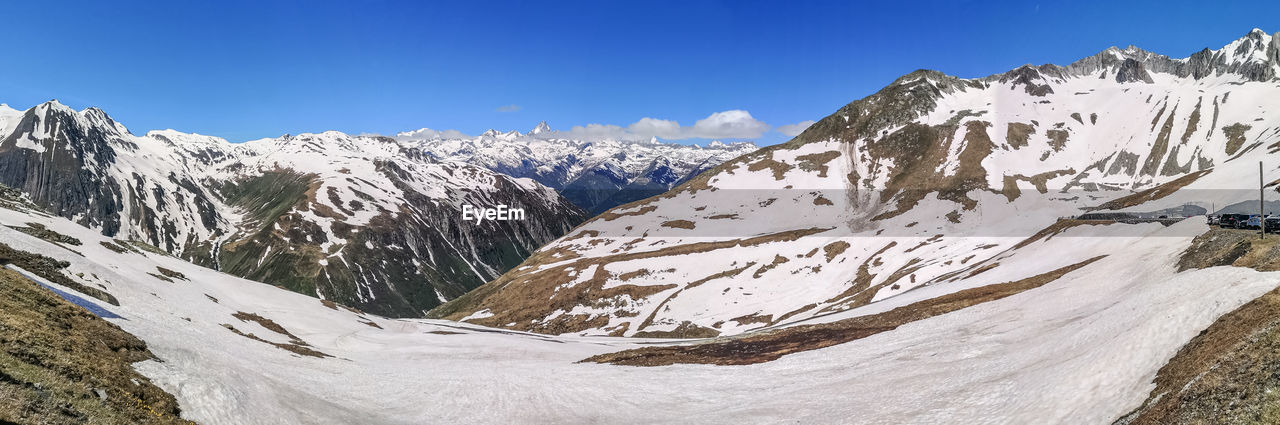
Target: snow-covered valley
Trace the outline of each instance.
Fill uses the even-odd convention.
[[[121,306],[99,305],[122,318],[110,320],[145,341],[161,360],[139,363],[136,368],[179,399],[184,418],[203,423],[438,423],[449,422],[766,423],[778,421],[876,423],[1064,423],[1102,423],[1134,409],[1150,389],[1154,373],[1183,343],[1221,315],[1276,287],[1279,275],[1228,266],[1175,274],[1174,263],[1191,239],[1184,235],[1205,230],[1205,224],[1189,220],[1169,228],[1156,224],[1140,225],[1142,237],[1075,237],[1069,232],[1027,246],[1007,261],[1028,276],[1054,266],[1044,260],[1051,251],[1054,262],[1072,262],[1102,254],[1104,258],[1034,290],[902,326],[896,330],[828,348],[789,355],[775,361],[749,366],[680,365],[650,368],[577,362],[590,356],[674,341],[605,337],[546,336],[439,320],[390,319],[329,306],[313,298],[195,266],[178,259],[145,251],[117,253],[101,245],[109,239],[63,219],[3,209],[0,220],[6,227],[35,222],[85,242],[73,251],[1,226],[0,239],[15,248],[71,262],[67,272],[118,297]],[[291,339],[254,321],[234,317],[245,312],[269,320],[328,358],[302,355],[271,345]],[[186,278],[167,282],[154,276],[159,266],[179,273]],[[971,283],[977,285],[1024,277],[1012,272]],[[845,317],[872,312],[872,307],[845,313]]]

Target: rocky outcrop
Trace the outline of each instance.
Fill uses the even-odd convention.
[[[1120,83],[1137,82],[1141,82],[1150,84],[1154,82],[1150,75],[1146,70],[1142,63],[1132,58],[1126,58],[1118,68],[1115,75],[1115,80]]]

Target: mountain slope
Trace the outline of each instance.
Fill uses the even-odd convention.
[[[81,302],[145,343],[158,360],[135,363],[134,368],[177,399],[183,418],[203,423],[346,423],[391,424],[445,422],[669,422],[736,423],[759,421],[878,423],[996,422],[1005,423],[1106,423],[1141,405],[1161,364],[1219,316],[1276,287],[1276,275],[1243,268],[1215,268],[1178,272],[1177,259],[1207,227],[1200,221],[1185,221],[1168,228],[1158,224],[1114,224],[1131,232],[1126,237],[1091,237],[1085,227],[1073,227],[1056,236],[1032,242],[1000,262],[1010,265],[959,282],[966,287],[978,287],[1053,270],[1105,253],[1106,257],[1063,273],[1035,289],[901,325],[879,334],[754,365],[722,367],[679,364],[657,368],[639,368],[579,362],[613,352],[719,340],[672,342],[636,339],[539,335],[437,320],[383,318],[205,268],[150,251],[115,252],[103,244],[114,240],[62,218],[0,207],[0,238],[14,248],[67,262],[66,276],[114,295],[119,307],[85,298]],[[75,251],[10,227],[29,223],[84,243]],[[74,295],[76,291],[50,282],[50,286]]]
[[[1067,66],[1027,66],[981,79],[961,79],[925,69],[903,76],[877,93],[841,108],[784,145],[769,147],[721,165],[663,195],[612,209],[545,247],[499,279],[432,311],[430,316],[536,332],[688,337],[728,335],[875,306],[901,296],[929,292],[936,296],[964,289],[956,282],[1009,269],[999,259],[1050,233],[1058,219],[1093,210],[1152,211],[1194,202],[1225,205],[1248,199],[1258,160],[1269,157],[1280,138],[1277,38],[1256,30],[1222,48],[1175,60],[1135,48],[1110,49]],[[1053,269],[1021,269],[1015,280]]]
[[[593,213],[598,213],[619,205],[659,194],[725,161],[756,150],[757,146],[748,142],[725,144],[715,141],[705,147],[648,141],[609,140],[590,142],[565,138],[544,123],[526,133],[488,131],[477,137],[468,139],[446,138],[426,129],[401,133],[396,138],[411,143],[438,159],[469,163],[511,176],[532,179],[557,190],[577,205]]]
[[[566,232],[586,216],[553,190],[526,179],[511,178],[469,165],[436,161],[421,151],[387,138],[347,135],[333,131],[232,144],[218,138],[160,130],[139,138],[95,108],[77,112],[52,100],[21,113],[5,113],[6,133],[0,141],[0,183],[22,190],[36,204],[117,239],[141,242],[203,265],[387,315],[415,316],[495,277],[516,264],[538,246]],[[462,221],[461,206],[494,207],[501,204],[526,210],[525,220],[470,222]]]

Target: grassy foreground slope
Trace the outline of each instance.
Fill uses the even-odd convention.
[[[175,398],[157,387],[131,367],[131,363],[154,358],[144,342],[11,270],[0,267],[0,423],[79,424],[153,424],[190,423],[179,418],[179,410]]]

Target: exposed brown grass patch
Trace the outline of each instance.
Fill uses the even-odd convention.
[[[105,241],[101,241],[100,245],[114,252],[122,254],[128,253],[133,251],[125,246],[116,244],[111,242]]]
[[[320,358],[333,357],[329,355],[315,350],[300,340],[294,340],[287,343],[278,343],[266,340],[251,333],[246,333],[239,330],[232,325],[228,324],[222,324],[223,327],[238,335],[282,349],[303,356]]]
[[[1246,141],[1245,132],[1252,128],[1251,126],[1240,123],[1236,123],[1231,125],[1223,127],[1222,129],[1227,138],[1227,142],[1225,146],[1226,152],[1229,155],[1233,155],[1243,146]]]
[[[1015,149],[1028,146],[1029,144],[1029,137],[1036,132],[1034,125],[1024,123],[1010,122],[1007,126],[1006,140],[1009,145]]]
[[[772,172],[773,176],[776,180],[784,180],[786,172],[793,168],[793,166],[782,162],[777,161],[772,158],[772,152],[768,152],[768,157],[762,158],[748,165],[748,171],[759,171],[764,169],[768,169]]]
[[[13,229],[52,243],[59,245],[66,245],[79,246],[83,244],[79,239],[59,233],[48,228],[42,224],[33,222],[27,222],[26,227],[20,226],[6,226]]]
[[[650,205],[646,205],[635,210],[624,212],[613,212],[623,208],[617,208],[604,212],[597,216],[600,219],[606,221],[611,221],[621,217],[632,216],[640,216],[656,210],[658,206]]]
[[[989,263],[975,269],[966,276],[966,278],[971,278],[985,272],[995,268],[999,266],[999,262],[992,262],[994,263]]]
[[[172,270],[162,267],[157,266],[157,271],[162,275],[172,279],[185,280],[189,280],[183,273]]]
[[[737,322],[741,325],[760,324],[768,324],[773,322],[773,315],[763,315],[756,313],[732,318],[729,320]]]
[[[183,423],[176,399],[159,388],[132,367],[132,363],[155,358],[144,342],[114,325],[63,299],[13,271],[0,268],[0,423],[7,424],[168,424]]]
[[[1060,176],[1076,174],[1074,168],[1068,168],[1070,169],[1050,171],[1030,176],[1026,176],[1021,174],[1005,175],[1003,179],[1003,186],[1001,192],[1006,197],[1008,201],[1012,201],[1018,198],[1021,194],[1021,190],[1017,184],[1020,181],[1026,181],[1032,183],[1039,193],[1044,194],[1048,192],[1047,182],[1052,179]]]
[[[679,219],[677,220],[672,220],[661,223],[661,226],[664,227],[686,229],[695,229],[695,223],[688,220]]]
[[[827,177],[827,173],[829,168],[826,164],[832,160],[841,156],[839,151],[832,150],[824,152],[797,156],[796,158],[799,169],[807,171],[818,171],[818,177]]]
[[[763,265],[759,268],[753,273],[753,278],[759,278],[765,273],[777,267],[782,264],[789,262],[787,258],[780,255],[775,255],[775,257],[771,263]]]
[[[634,337],[645,338],[678,338],[682,339],[689,338],[708,338],[718,336],[720,332],[710,328],[699,326],[685,320],[673,330],[669,331],[641,331],[636,333]]]
[[[1053,129],[1045,131],[1049,141],[1049,145],[1055,152],[1060,151],[1064,148],[1069,138],[1069,133],[1067,130],[1059,129]]]
[[[826,263],[829,263],[836,257],[841,254],[851,246],[847,241],[836,241],[821,247],[825,254]]]
[[[640,269],[629,272],[625,272],[617,276],[618,280],[623,281],[627,281],[638,277],[645,276],[651,274],[650,270],[646,269]]]
[[[232,316],[244,322],[254,322],[271,331],[288,337],[294,340],[300,340],[300,339],[288,331],[282,326],[271,320],[252,313],[238,312]]]
[[[1156,175],[1160,162],[1168,151],[1169,147],[1169,141],[1171,134],[1177,109],[1177,104],[1171,110],[1165,123],[1162,127],[1140,172],[1144,175]]]

